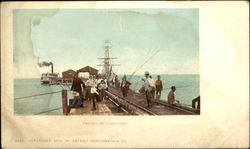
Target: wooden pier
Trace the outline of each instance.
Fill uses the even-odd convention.
[[[86,101],[84,101],[84,103],[83,108],[71,108],[71,109],[68,114],[69,115],[112,115],[112,113],[110,109],[106,106],[105,102],[97,102],[96,105],[96,110],[92,110],[92,104],[90,100]]]
[[[105,99],[102,101],[97,101],[96,104],[96,110],[92,110],[92,102],[89,100],[85,100],[83,106],[83,107],[74,108],[69,108],[67,96],[67,91],[65,90],[62,91],[62,96],[63,114],[66,115],[121,115],[138,115],[142,116],[153,115],[197,115],[199,114],[199,110],[186,107],[182,105],[173,104],[169,104],[165,101],[161,100],[155,100],[157,99],[152,100],[153,105],[149,108],[147,107],[147,103],[144,95],[139,94],[134,92],[130,90],[127,97],[122,97],[122,94],[119,88],[109,87],[109,88],[105,93]]]

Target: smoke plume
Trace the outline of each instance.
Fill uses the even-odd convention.
[[[52,62],[48,62],[44,61],[40,63],[38,63],[39,67],[49,66],[53,63]]]

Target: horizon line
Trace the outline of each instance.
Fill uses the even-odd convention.
[[[152,75],[201,75],[199,74],[149,74]],[[24,77],[20,78],[16,77],[18,78],[12,78],[15,79],[40,79],[40,77],[34,77],[26,78]],[[133,75],[131,74],[115,74],[118,75]],[[143,74],[135,74],[138,75],[145,75]]]

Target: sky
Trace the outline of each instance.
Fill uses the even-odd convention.
[[[112,47],[110,51],[111,57],[118,57],[112,62],[120,65],[112,68],[116,74],[131,74],[136,70],[136,74],[143,74],[146,70],[153,74],[199,74],[199,13],[198,9],[61,9],[49,16],[40,15],[53,10],[42,10],[17,10],[14,14],[14,42],[14,66],[18,73],[14,76],[19,78],[32,76],[23,72],[27,66],[34,67],[37,72],[31,77],[34,77],[42,73],[50,71],[50,68],[40,68],[35,63],[43,61],[53,62],[55,72],[60,73],[69,69],[77,70],[88,65],[100,70],[103,68],[97,65],[102,62],[96,58],[104,57],[104,40],[110,40]],[[29,34],[29,39],[25,40],[24,35],[20,32],[22,25],[24,29],[28,25],[30,30],[27,30],[27,37]],[[154,56],[144,65],[140,69],[136,69],[145,62],[148,58],[154,54],[158,50],[160,51]],[[21,60],[20,51],[26,48],[22,53],[22,57],[26,55],[27,59]],[[31,42],[30,46],[24,47],[26,42]],[[28,20],[26,16],[31,16]],[[23,41],[18,43],[18,39]],[[25,21],[28,22],[25,27]],[[29,57],[32,60],[28,61]],[[27,54],[29,52],[33,54]]]

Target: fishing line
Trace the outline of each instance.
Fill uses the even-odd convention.
[[[51,110],[44,111],[34,114],[35,115],[39,115],[45,113],[46,113],[57,110],[62,109],[62,107],[58,107],[60,108],[51,109]]]
[[[128,80],[130,81],[136,72],[142,68],[148,61],[160,51],[160,49],[159,49],[153,53],[154,54],[150,56],[140,67],[133,72]]]
[[[181,88],[191,87],[195,87],[196,86],[189,85],[187,86],[182,86],[176,87],[175,85],[176,89]],[[162,90],[171,89],[171,87],[170,87],[166,88],[165,88]]]
[[[138,81],[132,84],[133,87],[134,85],[133,90],[136,90],[139,82],[141,80],[138,80]]]
[[[181,103],[181,105],[186,105],[184,106],[192,107],[192,105]]]
[[[63,89],[66,89],[59,83],[58,85]],[[68,85],[67,87],[69,88]]]
[[[153,52],[153,48],[149,49],[146,55],[147,57],[151,52],[152,50]],[[140,65],[138,64],[136,68],[134,69],[137,70],[138,69]]]
[[[58,93],[62,91],[57,91],[55,92],[45,93],[33,95],[22,97],[20,97],[14,98],[14,100],[28,98],[37,96],[41,96],[51,94]]]
[[[148,55],[152,52],[150,51],[154,51],[153,48],[149,50],[148,51],[146,55]],[[138,64],[135,70],[139,69],[140,65]],[[133,73],[132,72],[132,74],[133,74]]]
[[[154,48],[151,49],[147,51],[149,52],[146,54],[147,56],[151,55],[152,52],[154,52]],[[157,49],[158,49],[158,48],[157,47]]]

